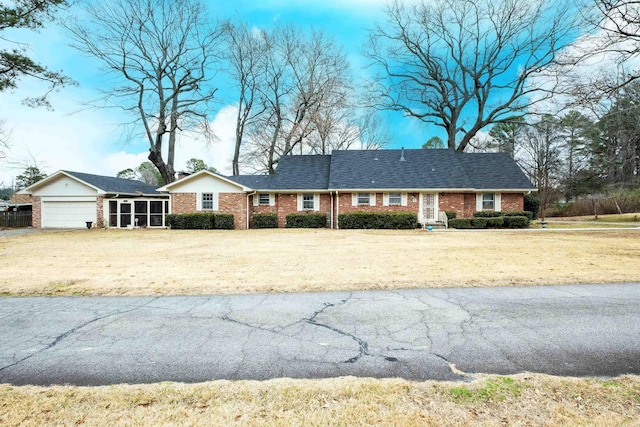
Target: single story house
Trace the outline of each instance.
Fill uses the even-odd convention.
[[[249,175],[227,176],[203,170],[158,188],[137,181],[66,171],[59,171],[18,193],[33,196],[33,227],[83,227],[88,220],[99,226],[122,228],[135,226],[148,227],[164,227],[166,214],[205,212],[229,213],[234,215],[235,229],[249,228],[251,217],[257,213],[277,213],[279,227],[285,227],[287,214],[317,212],[328,214],[327,227],[339,228],[338,214],[361,211],[378,212],[414,212],[421,224],[442,222],[445,211],[455,211],[459,217],[472,217],[475,211],[490,210],[524,210],[524,195],[537,190],[510,156],[506,153],[456,153],[450,150],[401,149],[397,150],[338,150],[329,155],[293,155],[281,157],[274,175]]]
[[[224,176],[207,171],[201,171],[159,188],[158,191],[171,194],[171,213],[207,212],[233,213],[235,220],[235,228],[249,228],[251,216],[257,213],[275,213],[278,217],[278,225],[284,228],[287,215],[291,213],[318,212],[327,213],[328,227],[338,228],[338,214],[358,211],[389,212],[415,212],[421,224],[436,223],[443,220],[445,211],[455,211],[459,217],[472,217],[475,211],[490,210],[524,210],[524,194],[537,190],[508,153],[456,153],[450,150],[401,149],[397,150],[351,150],[335,151],[330,155],[294,155],[281,157],[274,175],[252,175]]]
[[[169,212],[169,195],[158,192],[155,187],[139,181],[61,170],[18,192],[18,197],[30,196],[32,204],[32,227],[55,228],[84,228],[89,221],[94,226],[106,226],[114,228],[124,228],[137,226],[161,228],[165,226],[165,217]]]

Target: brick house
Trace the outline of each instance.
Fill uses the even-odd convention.
[[[234,214],[236,228],[244,229],[249,227],[251,217],[257,213],[277,213],[279,227],[284,227],[287,215],[291,213],[319,212],[327,214],[329,228],[340,228],[337,219],[339,214],[360,211],[387,212],[415,212],[423,225],[443,221],[444,211],[455,211],[460,218],[472,217],[475,211],[490,210],[524,210],[524,194],[537,190],[507,153],[458,153],[448,150],[402,150],[357,150],[335,151],[330,155],[301,155],[285,156],[280,159],[274,175],[243,175],[227,177],[207,171],[202,171],[157,189],[171,196],[171,213],[184,213],[206,211]]]

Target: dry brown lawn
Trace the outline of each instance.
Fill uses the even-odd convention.
[[[0,237],[2,272],[0,276],[0,294],[11,295],[168,295],[267,292],[286,292],[439,287],[503,286],[637,281],[640,277],[640,229],[596,231],[453,231],[439,232],[407,231],[282,230],[215,231],[141,230],[83,230],[53,233],[47,232],[22,236]]]
[[[321,380],[301,380],[281,379],[262,382],[242,381],[237,382],[219,381],[197,384],[162,383],[153,385],[122,385],[90,388],[72,387],[14,387],[0,384],[0,425],[40,426],[45,425],[117,425],[138,426],[161,425],[270,426],[370,426],[481,425],[537,426],[594,425],[607,426],[640,425],[640,376],[627,376],[606,380],[559,378],[542,375],[520,374],[508,377],[482,376],[469,383],[433,382],[411,382],[399,379],[360,379],[351,377]]]

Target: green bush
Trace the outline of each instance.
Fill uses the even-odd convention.
[[[250,224],[251,228],[259,229],[268,228],[278,228],[278,223],[277,214],[273,213],[258,213],[253,215],[252,219]]]
[[[166,218],[166,225],[173,229],[234,229],[234,216],[230,214],[200,213],[189,213],[187,214],[169,214]]]
[[[525,228],[529,226],[529,219],[525,216],[507,216],[503,217],[504,227],[509,228]]]
[[[503,217],[495,217],[491,218],[486,218],[487,223],[486,226],[488,228],[499,228],[503,226],[504,222],[504,221]]]
[[[484,218],[499,217],[503,216],[502,212],[500,211],[477,211],[475,212],[474,213],[474,217],[477,218]]]
[[[417,225],[417,216],[415,213],[401,212],[381,213],[369,212],[354,212],[356,213],[342,214],[338,216],[339,227],[343,229],[415,229]]]
[[[473,214],[475,218],[493,218],[497,217],[518,216],[524,216],[532,220],[533,218],[533,214],[531,211],[512,210],[508,211],[477,211]]]
[[[449,228],[462,229],[467,229],[472,228],[471,219],[469,218],[457,218],[449,221],[448,224]]]
[[[534,219],[538,217],[539,212],[541,204],[540,199],[536,195],[530,194],[526,194],[524,197],[524,210],[532,213],[531,219]]]
[[[449,221],[450,220],[455,219],[457,216],[457,212],[453,211],[445,211],[445,213]]]
[[[286,228],[325,228],[327,225],[327,215],[323,213],[304,213],[302,214],[290,214],[286,216]]]
[[[214,214],[215,223],[215,229],[224,229],[231,230],[235,228],[234,223],[234,218],[233,214]]]
[[[479,229],[483,229],[487,227],[488,219],[491,219],[489,218],[475,218],[471,219],[471,226],[474,228]]]

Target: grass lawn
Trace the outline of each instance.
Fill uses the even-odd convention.
[[[1,268],[0,293],[7,295],[163,295],[410,288],[417,287],[500,286],[639,281],[640,230],[575,231],[453,231],[441,232],[401,231],[289,230],[205,231],[149,230],[120,231],[84,230],[0,238]],[[532,373],[505,377],[478,375],[469,383],[413,382],[397,379],[340,378],[321,380],[219,381],[197,384],[169,383],[99,387],[17,387],[0,384],[0,425],[283,425],[550,425],[638,425],[640,414],[640,375],[607,379],[556,378]]]
[[[0,384],[0,425],[122,425],[309,426],[364,426],[487,425],[523,425],[538,426],[593,425],[606,426],[637,425],[640,418],[640,377],[625,376],[607,380],[560,378],[543,375],[520,374],[508,377],[484,376],[470,383],[434,382],[413,382],[397,379],[375,379],[347,377],[321,380],[302,380],[280,379],[261,382],[243,381],[219,381],[197,384],[162,383],[153,385],[122,385],[90,388],[72,387],[13,387]]]
[[[0,238],[3,267],[0,277],[0,295],[163,295],[216,294],[449,287],[533,285],[638,281],[638,261],[640,257],[640,229],[601,231],[463,231],[429,232],[419,231],[282,230],[217,231],[147,230],[82,230]]]

